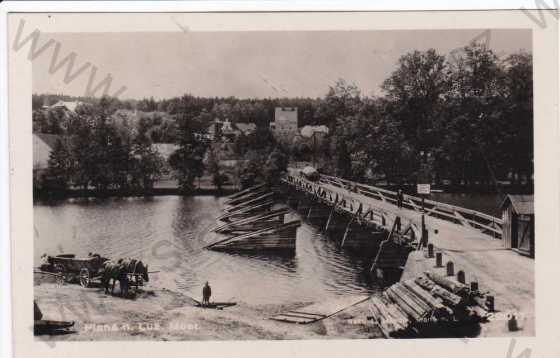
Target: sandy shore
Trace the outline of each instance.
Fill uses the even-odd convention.
[[[42,312],[44,320],[66,320],[75,321],[73,333],[58,335],[40,335],[35,338],[43,340],[70,340],[74,341],[95,340],[250,340],[259,339],[275,340],[284,339],[323,339],[346,338],[362,339],[380,337],[379,331],[365,320],[369,312],[367,301],[349,308],[335,315],[309,325],[299,325],[274,321],[269,318],[288,309],[296,309],[312,302],[304,302],[287,305],[249,305],[242,303],[220,310],[195,307],[195,301],[187,295],[162,288],[147,288],[138,293],[135,298],[129,299],[104,294],[103,288],[83,288],[76,284],[61,284],[41,275],[35,275],[44,277],[35,279],[34,297]]]

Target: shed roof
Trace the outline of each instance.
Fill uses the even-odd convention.
[[[256,129],[256,124],[254,123],[235,123],[235,126],[242,132],[247,135],[255,131]]]
[[[34,133],[35,136],[39,138],[45,143],[52,149],[54,149],[56,145],[58,140],[61,139],[62,141],[63,137],[61,135],[42,133]]]
[[[502,203],[501,208],[510,203],[513,207],[515,212],[522,215],[534,215],[534,195],[514,195],[508,194]]]

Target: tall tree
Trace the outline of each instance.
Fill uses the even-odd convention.
[[[285,173],[287,169],[288,161],[287,155],[278,148],[275,148],[268,156],[265,163],[263,171],[263,177],[264,181],[270,185],[278,184],[280,180]]]
[[[441,134],[440,127],[442,109],[444,105],[443,101],[449,85],[447,68],[444,56],[440,55],[433,48],[424,52],[414,51],[403,56],[399,59],[397,68],[383,84],[382,89],[386,92],[387,108],[391,115],[386,119],[398,122],[398,130],[402,132],[408,142],[417,152],[424,151],[430,151],[438,145]]]
[[[222,172],[220,166],[219,156],[218,155],[217,150],[208,150],[208,159],[207,168],[209,173],[212,177],[212,181],[215,187],[220,191],[222,190],[222,187],[225,182],[227,178]]]
[[[58,190],[67,189],[70,183],[73,171],[73,165],[69,151],[66,144],[62,139],[57,139],[56,143],[50,154],[48,162],[48,168],[46,174],[46,180],[44,184],[47,189]]]
[[[534,149],[533,134],[533,75],[532,70],[533,64],[531,55],[524,52],[509,55],[504,61],[505,81],[505,94],[507,106],[504,111],[505,112],[502,131],[503,135],[503,146],[502,151],[505,155],[504,162],[506,175],[510,174],[515,181],[525,178],[528,182],[532,182]]]
[[[136,188],[150,189],[153,188],[154,182],[160,178],[164,173],[164,160],[160,153],[154,147],[148,129],[144,121],[138,121],[136,135],[132,140],[130,160],[129,164],[130,170],[130,178],[132,186]]]
[[[473,43],[464,48],[464,55],[457,60],[452,68],[451,77],[453,86],[449,92],[447,103],[447,120],[445,124],[445,131],[448,135],[444,139],[442,145],[442,153],[445,153],[444,166],[448,168],[450,176],[468,185],[476,182],[489,184],[496,181],[496,170],[503,158],[504,148],[499,143],[503,141],[502,131],[504,115],[504,74],[496,55],[483,44]]]
[[[352,115],[359,111],[362,104],[358,87],[354,83],[349,84],[344,79],[339,79],[334,86],[329,87],[328,93],[325,97],[319,104],[315,114],[318,123],[328,125],[332,132],[340,122],[340,120]]]
[[[192,113],[184,113],[179,120],[179,148],[170,157],[169,161],[171,166],[177,170],[179,185],[183,191],[188,192],[194,190],[194,179],[202,176],[204,169],[203,158],[208,145],[196,134],[205,133],[204,123],[197,122],[196,114]]]

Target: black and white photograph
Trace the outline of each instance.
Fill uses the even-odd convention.
[[[110,14],[93,14],[86,20],[100,27],[107,18],[107,31],[92,31],[76,22],[77,14],[34,14],[47,24],[43,30],[24,17],[13,16],[8,45],[13,54],[30,61],[31,92],[21,100],[31,108],[17,120],[26,123],[30,164],[25,166],[29,212],[26,221],[33,235],[27,239],[32,251],[15,253],[28,257],[23,270],[32,277],[33,325],[27,328],[35,342],[172,341],[340,340],[515,338],[536,336],[536,268],[543,231],[535,229],[546,211],[536,208],[535,72],[535,30],[526,26],[417,27],[358,29],[348,27],[213,30],[198,26],[180,13],[158,14],[170,24],[171,31],[114,31]],[[141,22],[141,15],[120,14],[120,19]],[[217,28],[227,28],[227,20],[215,20]],[[212,14],[200,14],[201,18],[212,21]]]

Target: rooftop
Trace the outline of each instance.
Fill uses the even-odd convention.
[[[534,215],[534,195],[516,195],[508,194],[500,206],[503,208],[507,203],[511,202],[514,209],[517,214],[526,215]]]

